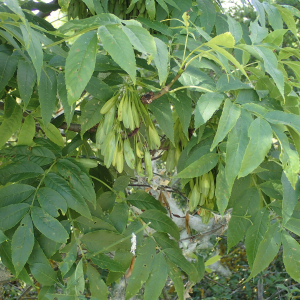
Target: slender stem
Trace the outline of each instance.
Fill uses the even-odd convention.
[[[76,229],[74,225],[74,222],[70,213],[69,208],[68,211],[68,216],[71,222],[73,229],[74,236],[76,241],[76,243],[80,250],[82,256],[85,261],[86,259],[85,253],[84,253],[82,248],[81,245],[80,241],[76,233]]]
[[[97,255],[101,253],[106,253],[110,251],[108,250],[119,244],[120,243],[121,243],[131,238],[131,235],[129,235],[117,241],[116,242],[111,244],[107,247],[95,253],[94,253],[91,255],[92,257]],[[143,230],[148,227],[151,222],[150,222],[146,224],[135,232],[134,233],[135,235],[142,231]]]
[[[33,207],[33,203],[34,203],[37,193],[44,180],[46,175],[49,173],[52,168],[56,163],[56,161],[54,161],[51,166],[50,166],[48,170],[46,170],[42,176],[42,177],[35,191],[33,199],[30,207]]]
[[[210,235],[220,230],[221,229],[222,229],[226,226],[224,225],[226,224],[222,225],[216,228],[206,232],[201,233],[179,240],[179,242],[186,240],[193,239],[197,237],[201,238],[202,237],[208,235]]]
[[[183,60],[185,59],[186,50],[187,46],[188,38],[189,33],[187,25],[186,27],[186,31],[187,31],[185,43],[184,49]]]
[[[118,193],[112,188],[104,182],[98,178],[91,175],[90,176],[90,177],[98,181],[104,185],[108,188],[113,192],[116,194]]]
[[[72,39],[72,38],[87,32],[93,30],[97,29],[100,26],[93,26],[89,28],[76,33],[73,35],[60,40],[60,41],[55,42],[44,46],[44,48],[48,48],[59,44],[70,39]]]
[[[198,86],[181,86],[183,87],[179,87],[168,92],[172,93],[182,89],[193,88],[200,89],[208,92],[212,92],[214,91]]]

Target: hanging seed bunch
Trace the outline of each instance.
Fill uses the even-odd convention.
[[[138,16],[142,17],[149,18],[149,16],[146,10],[146,0],[133,1],[131,0],[110,0],[108,4],[108,10],[109,12],[114,14],[120,18],[123,19],[129,19],[134,18]]]
[[[174,141],[175,145],[168,139],[164,142],[163,148],[169,149],[165,151],[161,159],[166,162],[166,168],[167,172],[172,172],[177,164],[182,151],[186,146],[188,142],[188,140],[183,131],[183,129],[180,121],[178,117],[174,125]]]
[[[104,164],[109,168],[112,164],[120,174],[123,170],[125,162],[132,169],[136,169],[139,175],[144,176],[142,164],[144,161],[146,173],[149,181],[153,176],[150,150],[157,150],[160,146],[160,138],[154,125],[149,115],[148,110],[141,101],[137,90],[131,87],[126,87],[123,91],[116,94],[104,104],[100,112],[104,116],[99,124],[96,135],[96,145],[104,157]],[[138,131],[143,122],[146,129],[146,136],[144,136]]]
[[[147,9],[146,4],[146,0],[140,0],[136,1],[132,0],[110,0],[107,5],[108,12],[113,14],[122,19],[130,19],[138,17],[150,18]],[[69,20],[77,18],[82,19],[94,15],[89,9],[85,3],[81,0],[71,0],[68,9],[68,16]],[[103,6],[99,3],[102,8],[103,11]],[[154,17],[152,15],[152,20]]]
[[[189,200],[189,209],[191,213],[198,207],[196,206],[201,206],[198,212],[201,217],[204,224],[207,224],[213,215],[210,211],[205,209],[206,208],[213,210],[216,201],[215,194],[215,180],[213,175],[211,171],[196,178],[190,180],[189,182],[190,188],[190,192],[188,196]]]
[[[71,0],[67,11],[68,15],[68,19],[75,19],[77,16],[79,19],[83,19],[89,16],[89,11],[85,3],[81,0]]]

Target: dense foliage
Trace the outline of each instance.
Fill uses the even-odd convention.
[[[59,29],[30,11],[30,2],[20,3],[16,0],[6,0],[0,7],[0,106],[1,110],[0,141],[0,255],[2,261],[15,277],[38,288],[40,299],[108,299],[109,288],[122,278],[126,278],[125,298],[129,299],[139,293],[146,299],[158,299],[167,281],[180,299],[185,299],[192,286],[203,278],[206,267],[215,260],[206,263],[196,248],[193,254],[185,255],[182,242],[187,234],[193,239],[199,234],[190,223],[192,218],[200,224],[212,223],[211,217],[225,216],[225,222],[231,215],[227,232],[227,252],[245,238],[247,260],[251,270],[248,281],[259,274],[281,253],[285,269],[293,280],[300,282],[300,246],[295,238],[300,234],[299,176],[300,134],[300,114],[298,90],[300,86],[300,53],[296,48],[282,45],[284,36],[291,33],[298,42],[296,20],[300,13],[295,7],[252,0],[258,18],[244,24],[223,13],[220,3],[209,0],[195,1],[159,0],[133,1],[60,0],[59,5],[69,18]],[[185,216],[185,225],[181,227],[173,210],[175,201],[168,198],[164,191],[175,191],[185,201],[180,203]],[[132,186],[148,188],[132,191]]]

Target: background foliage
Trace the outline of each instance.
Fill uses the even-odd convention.
[[[0,157],[0,259],[15,277],[37,291],[39,299],[103,299],[119,297],[153,299],[175,297],[186,299],[189,295],[203,299],[245,297],[274,297],[286,291],[290,298],[298,292],[300,247],[297,241],[300,227],[299,184],[300,125],[298,88],[300,76],[297,25],[300,11],[293,5],[254,0],[239,14],[233,9],[226,13],[219,2],[203,1],[148,0],[144,1],[55,1],[48,4],[10,0],[0,5],[0,86],[1,94]],[[219,258],[215,249],[200,250],[205,237],[215,233],[225,233],[226,244],[220,241],[221,261],[225,266],[228,253],[243,251],[235,263],[243,263],[243,273],[234,277],[230,283],[218,273],[207,274]],[[44,19],[54,9],[60,9],[69,19],[55,27]],[[34,8],[41,12],[33,15]],[[237,285],[232,292],[231,284]]]

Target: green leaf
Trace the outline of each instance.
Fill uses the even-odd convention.
[[[111,56],[116,63],[129,74],[134,84],[136,83],[136,65],[134,53],[131,43],[128,37],[118,25],[109,25],[105,26],[100,26],[98,30],[98,35],[103,45],[103,47]]]
[[[35,240],[35,243],[31,254],[29,258],[27,263],[30,265],[32,265],[36,263],[40,263],[45,264],[50,266],[50,263],[47,258],[44,252],[40,246],[37,240]]]
[[[234,38],[236,44],[241,40],[243,33],[242,28],[239,22],[238,22],[234,19],[228,15],[227,16],[227,21],[229,26],[229,30],[232,35]]]
[[[145,284],[144,300],[148,300],[159,299],[159,297],[165,284],[168,274],[166,261],[162,252],[159,253],[155,255],[152,271],[151,272]]]
[[[300,135],[300,116],[294,114],[288,113],[281,111],[270,111],[264,115],[264,118],[269,122],[275,124],[283,124],[288,126],[295,130],[297,133],[299,137]]]
[[[1,230],[0,233],[0,244],[8,240],[8,238]]]
[[[252,3],[255,8],[255,11],[256,9],[258,15],[258,19],[262,27],[265,27],[265,13],[263,5],[259,0],[252,0]]]
[[[200,17],[201,27],[204,27],[204,30],[209,34],[210,34],[214,26],[214,25],[216,18],[216,10],[213,2],[212,2],[208,0],[197,0],[197,5],[199,9],[201,12]]]
[[[17,77],[18,87],[22,101],[24,102],[24,108],[26,108],[28,104],[32,94],[34,85],[35,85],[36,81],[36,73],[32,65],[28,62],[20,59],[18,65],[18,70]]]
[[[48,173],[46,176],[44,181],[46,186],[58,192],[66,201],[68,206],[84,216],[91,219],[91,215],[88,207],[85,201],[81,195],[77,190],[73,189],[71,189],[67,182],[63,178],[56,174],[52,173]]]
[[[148,27],[154,29],[154,30],[159,32],[163,34],[171,37],[173,34],[172,30],[166,25],[158,21],[152,21],[148,19],[140,17],[138,17],[137,20],[138,21],[144,24]]]
[[[59,264],[59,268],[62,274],[62,276],[65,276],[69,270],[70,270],[77,258],[77,248],[78,248],[76,240],[74,239],[71,243],[67,244],[60,252],[62,253],[66,253],[66,254],[62,262]]]
[[[17,276],[21,272],[31,253],[34,245],[34,240],[33,227],[31,219],[29,214],[26,214],[22,220],[19,226],[15,232],[12,238],[12,259],[15,269]]]
[[[155,18],[156,10],[155,5],[155,1],[153,0],[147,0],[145,1],[146,7],[146,9],[148,14],[150,18],[150,20],[154,20]]]
[[[101,109],[105,102],[96,98],[93,98],[84,105],[84,107],[81,112],[81,116],[80,120],[81,126],[81,137],[88,130],[94,126],[98,123],[99,123],[103,116],[100,112]]]
[[[36,146],[38,147],[28,147],[24,145],[19,145],[21,146],[16,146],[12,148],[4,149],[0,152],[4,155],[8,157],[10,156],[13,161],[16,162],[31,162],[41,166],[47,165],[53,162],[55,158],[54,154],[48,149],[44,147]]]
[[[42,146],[50,150],[56,157],[60,157],[62,156],[62,152],[60,147],[48,139],[47,139],[36,137],[34,140],[34,142],[38,145]]]
[[[24,20],[25,16],[17,0],[13,0],[11,1],[7,1],[7,3],[5,3],[10,9],[22,18],[23,18]]]
[[[33,222],[36,228],[44,235],[50,239],[56,242],[63,243],[65,243],[69,237],[69,235],[65,229],[58,220],[49,215],[46,211],[41,208],[34,206],[31,209],[31,214]]]
[[[110,214],[110,219],[112,222],[114,226],[118,231],[119,233],[123,233],[123,232],[126,228],[126,227],[128,220],[128,207],[126,203],[117,203]]]
[[[224,95],[216,93],[206,93],[201,96],[198,101],[195,110],[195,129],[199,128],[201,125],[206,123],[212,116],[219,107],[223,101],[224,97]]]
[[[30,162],[23,162],[21,163],[14,163],[7,165],[0,169],[0,181],[2,185],[4,185],[9,182],[14,182],[22,180],[29,178],[34,178],[44,173],[44,171],[41,167],[34,163]]]
[[[188,261],[186,259],[183,255],[181,250],[176,249],[172,248],[168,248],[163,250],[164,254],[165,253],[169,260],[181,268],[189,277],[189,281],[196,283],[197,282],[197,278],[198,276],[197,271],[194,265]]]
[[[43,126],[43,125],[40,120],[40,122],[41,126],[47,137],[53,142],[57,145],[61,147],[63,147],[65,143],[61,134],[58,128],[57,128],[51,123],[49,123],[47,127]]]
[[[81,258],[76,267],[75,271],[70,277],[67,283],[67,287],[70,293],[77,296],[81,295],[84,291],[85,286],[85,282],[83,270],[83,258]]]
[[[44,68],[41,73],[41,76],[38,88],[40,107],[41,105],[41,113],[44,124],[46,128],[50,122],[53,113],[55,109],[56,98],[57,88],[57,80],[55,71],[49,68]]]
[[[291,149],[289,140],[285,133],[280,129],[280,125],[273,125],[275,124],[271,125],[271,126],[273,130],[277,137],[281,147],[281,152],[279,157],[282,163],[282,165],[284,172],[292,185],[294,189],[298,180],[298,174],[300,166],[299,161],[299,156],[296,150]]]
[[[244,69],[242,65],[236,60],[234,56],[224,49],[217,46],[213,43],[211,42],[215,39],[213,39],[208,42],[210,47],[214,50],[220,55],[224,56],[226,58],[236,66],[243,74],[244,75],[248,78],[247,74]],[[230,35],[226,41],[231,43],[233,40],[233,44],[234,44],[234,40],[233,36],[231,41],[231,37],[230,39],[231,34],[228,35]],[[226,34],[225,32],[224,36]],[[218,37],[217,35],[216,39]],[[226,37],[223,38],[226,39]],[[232,47],[234,47],[233,45]]]
[[[158,71],[159,80],[161,87],[164,84],[168,76],[168,66],[169,56],[168,49],[165,43],[159,39],[158,38],[154,38],[156,44],[157,52],[153,59],[155,64]]]
[[[149,105],[148,106],[151,111],[155,117],[159,125],[163,131],[173,144],[174,144],[174,137],[173,122],[172,113],[171,109],[170,104],[166,95],[163,95],[154,101]]]
[[[235,125],[230,132],[228,136],[226,154],[226,161],[225,170],[226,178],[230,191],[232,187],[234,182],[234,181],[240,170],[243,158],[249,141],[248,132],[250,126],[253,120],[251,114],[242,108],[241,114]]]
[[[0,207],[4,207],[12,204],[16,204],[21,202],[28,198],[35,190],[36,189],[32,186],[24,184],[13,184],[1,188],[0,191],[0,199],[1,199],[0,203]]]
[[[103,300],[107,300],[108,296],[108,288],[101,277],[98,271],[94,267],[89,264],[87,264],[87,267],[86,274],[89,280],[90,285],[90,289],[91,295],[94,299]]]
[[[197,282],[201,281],[204,277],[205,273],[205,266],[203,256],[199,255],[197,255],[197,260],[194,265],[195,265],[196,269],[197,269],[198,277]]]
[[[36,263],[32,265],[31,264],[30,269],[32,274],[35,279],[40,283],[46,286],[50,286],[56,283],[57,281],[57,276],[55,271],[49,265],[41,263]]]
[[[278,9],[283,20],[286,24],[288,28],[294,35],[297,39],[297,30],[296,23],[293,17],[293,13],[292,13],[287,9],[281,6],[277,5],[276,4],[277,9]]]
[[[172,238],[170,238],[168,234],[161,232],[156,232],[152,235],[156,242],[161,248],[163,250],[167,248],[172,248],[180,250],[179,246],[178,245],[177,241]]]
[[[237,78],[232,76],[228,77],[227,75],[222,75],[219,79],[217,83],[217,89],[219,93],[233,90],[237,90],[246,89],[248,92],[249,90],[249,85],[246,84],[242,82]],[[242,92],[241,90],[240,93]]]
[[[15,71],[18,63],[18,61],[17,57],[13,56],[10,56],[3,52],[1,52],[0,55],[0,91],[2,91],[8,83],[14,74]]]
[[[121,19],[120,19],[116,16],[112,14],[104,14],[106,13],[102,14],[84,19],[77,20],[72,20],[67,22],[57,30],[62,33],[66,33],[69,31],[78,30],[85,31],[86,29],[90,30],[91,27],[97,27],[101,25],[115,24],[119,24],[121,23]]]
[[[260,242],[262,241],[265,234],[268,229],[270,224],[269,215],[269,210],[264,207],[258,211],[253,222],[253,226],[252,224],[247,231],[245,241],[246,250],[247,254],[247,258],[250,268],[252,268],[254,260],[256,256]]]
[[[270,24],[274,30],[279,30],[283,28],[283,22],[280,14],[277,8],[269,3],[268,2],[264,2],[262,3],[264,7],[268,17],[268,20]]]
[[[25,46],[35,68],[37,76],[37,80],[38,84],[39,84],[43,62],[43,53],[42,46],[39,39],[36,34],[35,30],[28,26],[21,24],[20,27],[22,31],[24,42],[25,40]]]
[[[172,281],[174,285],[179,300],[184,300],[184,286],[183,281],[181,277],[181,273],[179,269],[177,268],[175,264],[174,264],[167,259],[168,273],[168,274]]]
[[[30,207],[28,204],[24,203],[21,203],[17,204],[12,204],[8,206],[0,208],[0,230],[5,231],[11,228],[17,224],[28,211]]]
[[[222,141],[232,128],[233,128],[237,121],[240,115],[241,111],[240,107],[239,107],[232,103],[230,99],[226,99],[221,117],[219,122],[217,131],[212,144],[210,150],[211,151],[216,147],[218,143]]]
[[[257,52],[262,59],[263,59],[266,72],[268,72],[273,79],[283,98],[284,98],[284,80],[282,72],[278,69],[278,61],[275,55],[272,50],[259,46],[253,46],[253,47]]]
[[[60,73],[57,78],[57,85],[59,98],[63,106],[65,119],[66,119],[67,127],[69,127],[73,117],[75,108],[75,105],[70,105],[68,102],[67,94],[67,90],[65,82],[65,78],[64,73]]]
[[[126,289],[126,293],[125,300],[129,299],[135,295],[139,290],[142,286],[142,285],[147,279],[152,268],[152,264],[156,253],[154,240],[148,237],[143,246],[139,251],[133,267],[132,273],[128,280],[128,284]]]
[[[130,204],[140,209],[145,210],[152,209],[156,209],[166,213],[166,212],[165,208],[161,205],[161,203],[152,196],[142,190],[137,190],[136,192],[129,195],[126,199]],[[0,191],[1,193],[1,189]]]
[[[258,167],[262,162],[270,149],[272,142],[272,136],[273,138],[272,130],[269,124],[263,119],[257,117],[251,124],[248,131],[248,135],[250,140],[245,151],[238,177],[244,177],[250,173]]]
[[[180,238],[179,230],[177,226],[170,218],[160,211],[159,211],[155,209],[150,209],[141,214],[140,218],[146,223],[152,222],[149,226],[157,231],[162,232],[168,233],[172,236],[177,240]]]
[[[285,268],[287,272],[295,281],[299,282],[300,280],[300,246],[298,242],[285,231],[282,232],[283,254],[283,260]]]
[[[250,275],[247,280],[248,280],[254,277],[260,272],[262,271],[270,264],[277,254],[281,244],[281,239],[280,228],[278,223],[274,223],[274,224],[270,226],[263,239],[259,245],[258,248],[253,264],[252,270]]]
[[[219,212],[223,215],[227,207],[230,196],[230,190],[227,182],[225,173],[225,169],[222,164],[219,164],[219,172],[216,179],[216,186],[215,195],[217,200],[217,204]]]
[[[54,190],[47,187],[43,187],[38,190],[37,194],[37,198],[39,202],[41,207],[49,214],[53,217],[55,218],[59,216],[59,211],[58,213],[59,208],[63,214],[65,214],[67,210],[67,204],[65,200],[59,193]]]
[[[98,254],[98,255],[91,258],[92,262],[96,265],[100,267],[102,269],[107,269],[114,272],[125,272],[126,270],[119,262],[111,259],[106,255],[104,254]]]
[[[171,94],[172,98],[171,97],[171,102],[173,103],[175,110],[179,117],[180,122],[182,126],[183,130],[183,131],[187,137],[188,133],[188,127],[189,127],[192,114],[192,99],[187,95],[186,91],[179,91]]]
[[[300,234],[300,220],[297,218],[295,218],[292,216],[285,225],[284,227],[294,233],[298,235]]]
[[[266,181],[261,184],[259,184],[259,188],[268,196],[275,199],[282,200],[282,193],[283,195],[282,189],[282,185],[280,181]]]
[[[96,230],[98,231],[93,231],[86,234],[81,238],[81,241],[86,245],[87,249],[91,252],[101,252],[105,253],[109,251],[122,250],[126,249],[127,250],[131,249],[130,248],[130,239],[125,240],[124,242],[120,242],[120,240],[124,238],[124,235],[122,235],[118,233],[107,230]]]
[[[124,192],[124,191],[128,186],[130,182],[130,177],[128,176],[119,176],[115,181],[113,187],[114,190],[117,191]]]
[[[97,50],[97,34],[93,31],[89,31],[80,36],[74,43],[71,48],[68,54],[66,61],[65,78],[66,86],[68,94],[68,101],[70,105],[76,102],[80,98],[82,93],[84,89],[88,83],[94,71],[96,59]]]
[[[251,219],[255,215],[259,208],[260,201],[260,197],[259,193],[257,189],[252,187],[245,190],[236,200],[233,207],[232,216],[229,223],[227,238],[228,238],[228,251],[240,241],[245,235],[247,230],[251,225]]]
[[[189,165],[175,176],[172,178],[192,178],[197,177],[209,172],[209,171],[215,167],[218,161],[219,157],[219,155],[215,153],[210,153],[202,155],[198,160],[197,160]]]
[[[261,44],[262,42],[262,40],[264,40],[268,34],[268,29],[259,25],[257,18],[254,22],[251,22],[249,27],[250,31],[251,32],[250,37],[252,44]]]
[[[5,144],[13,134],[14,133],[20,128],[22,120],[22,111],[20,106],[16,104],[13,112],[9,118],[5,118],[3,121],[0,126],[0,148],[5,145]]]
[[[122,29],[125,33],[129,39],[134,48],[140,52],[144,54],[147,54],[152,56],[153,57],[155,56],[157,52],[156,48],[156,44],[154,39],[152,35],[149,32],[149,31],[144,28],[140,26],[126,25],[127,26],[122,26]]]
[[[31,115],[27,115],[23,123],[18,137],[18,145],[30,145],[33,143],[33,139],[35,135],[36,130],[35,121],[34,119]]]
[[[81,171],[79,167],[68,160],[66,159],[60,159],[57,164],[57,167],[60,174],[70,181],[70,183],[75,190],[75,187],[77,191],[84,197],[89,201],[95,205],[96,203],[96,196],[94,188],[92,184],[92,182],[86,173]]]
[[[282,209],[283,225],[285,225],[292,215],[295,207],[298,202],[298,200],[300,196],[300,183],[299,179],[294,189],[286,176],[284,172],[283,171],[281,180],[283,188],[283,194]]]
[[[235,41],[233,36],[230,32],[226,32],[216,36],[208,41],[207,43],[210,47],[210,45],[214,45],[223,46],[227,48],[233,48],[235,44]]]
[[[85,89],[86,89],[86,91],[95,97],[99,100],[105,102],[110,99],[113,95],[114,94],[113,91],[108,84],[107,84],[103,81],[97,77],[92,76]]]

